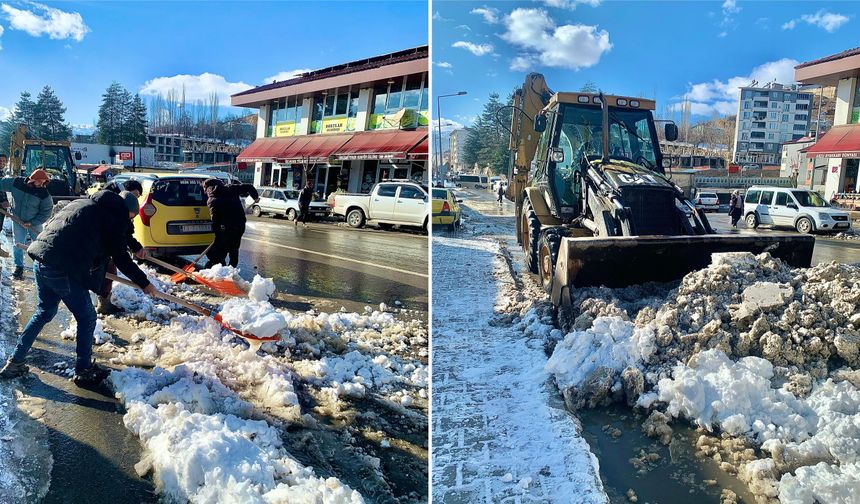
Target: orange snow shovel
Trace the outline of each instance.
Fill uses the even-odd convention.
[[[240,287],[232,279],[215,280],[206,278],[200,275],[189,272],[164,261],[152,257],[147,255],[145,259],[159,266],[175,272],[175,276],[181,274],[210,289],[219,293],[229,296],[244,296],[249,293]]]
[[[181,272],[177,272],[171,275],[171,281],[177,284],[191,277],[187,274],[194,273],[197,264],[208,252],[214,244],[214,241],[206,247],[206,248],[194,261],[187,265],[182,268],[184,270]]]
[[[203,316],[213,318],[224,328],[251,342],[256,342],[275,341],[279,339],[278,334],[273,335],[263,336],[247,333],[229,326],[228,324],[224,322],[220,314],[206,308],[187,301],[171,294],[160,292],[156,292],[154,296],[169,302],[177,304]],[[134,288],[141,289],[138,285],[126,279],[113,274],[107,273],[106,278],[118,283]]]

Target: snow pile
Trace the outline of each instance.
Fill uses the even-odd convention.
[[[169,320],[173,314],[171,306],[146,294],[137,288],[114,282],[112,292],[112,302],[126,312],[125,314],[139,320],[162,322]],[[146,274],[149,281],[161,292],[169,292],[172,286],[164,282],[156,275],[154,270],[144,265],[140,265],[141,270]]]
[[[689,274],[678,284],[636,286],[625,289],[580,288],[573,303],[580,308],[569,320],[571,332],[565,336],[527,315],[521,324],[528,333],[557,345],[547,365],[571,409],[623,400],[677,418],[689,419],[705,429],[747,440],[765,452],[758,461],[755,456],[737,463],[740,475],[760,497],[779,498],[786,502],[845,502],[839,488],[849,488],[860,479],[860,302],[860,267],[833,263],[793,270],[767,254],[732,253],[715,255],[709,267]]]
[[[106,332],[104,328],[104,325],[101,319],[96,319],[96,325],[93,336],[95,345],[101,345],[109,342],[113,339],[112,335]],[[77,333],[77,325],[75,320],[73,317],[69,326],[60,333],[62,339],[72,340],[76,339]]]
[[[268,337],[273,336],[287,326],[287,322],[283,314],[266,301],[257,301],[241,298],[231,298],[221,307],[220,314],[225,324],[242,332],[260,337]]]
[[[214,280],[230,280],[232,281],[243,290],[248,291],[251,286],[252,285],[241,277],[239,269],[234,267],[218,264],[208,269],[205,269],[195,272],[198,275],[207,279]]]
[[[248,297],[257,302],[268,301],[275,291],[275,286],[272,278],[264,278],[256,274],[250,285],[248,292]]]
[[[158,490],[169,500],[180,502],[288,503],[293,502],[362,503],[362,496],[335,478],[321,478],[290,456],[283,447],[279,431],[262,421],[241,418],[227,411],[243,410],[241,401],[230,401],[224,390],[187,369],[180,367],[172,373],[157,368],[152,374],[133,369],[113,374],[112,379],[128,410],[124,418],[125,426],[139,437],[146,449],[144,457],[135,467],[140,475],[153,471]]]
[[[849,230],[851,231],[840,232],[832,236],[834,239],[843,240],[860,240],[860,234],[858,234],[856,230]]]

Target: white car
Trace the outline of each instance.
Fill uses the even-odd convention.
[[[694,203],[697,208],[707,212],[711,211],[714,212],[718,211],[720,208],[719,200],[717,194],[712,192],[699,192],[694,199]]]
[[[754,186],[747,191],[744,203],[744,218],[748,227],[755,228],[762,224],[777,227],[792,227],[801,233],[846,231],[850,229],[849,213],[832,208],[826,200],[816,192],[800,189]]]
[[[295,190],[273,187],[262,187],[258,189],[260,197],[259,203],[255,204],[249,199],[253,215],[258,217],[263,214],[267,214],[283,216],[292,221],[297,218],[299,210],[298,200],[299,192]],[[309,208],[310,215],[314,217],[322,217],[328,215],[330,208],[325,202],[316,201],[312,201]]]
[[[369,194],[334,193],[329,199],[333,214],[344,217],[349,226],[357,228],[363,227],[367,222],[372,222],[384,228],[396,225],[422,227],[426,229],[429,221],[431,206],[427,188],[410,180],[388,180],[377,184]]]

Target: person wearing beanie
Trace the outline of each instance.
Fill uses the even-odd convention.
[[[41,231],[42,226],[50,216],[53,206],[53,201],[46,187],[50,179],[49,174],[42,168],[33,171],[29,177],[5,177],[0,180],[0,191],[12,193],[12,214],[23,223],[14,222],[13,230],[14,242],[24,244],[29,240],[33,240]],[[13,258],[15,267],[13,275],[16,278],[21,278],[23,274],[24,258],[23,250],[17,247],[13,247]]]
[[[245,209],[240,198],[250,196],[259,203],[259,195],[256,189],[250,184],[241,184],[225,185],[219,178],[208,178],[203,183],[204,190],[208,196],[207,203],[215,236],[215,240],[207,255],[206,269],[216,264],[228,265],[235,267],[239,264],[238,254],[246,222]],[[228,264],[227,259],[228,254],[230,259]]]
[[[96,313],[90,300],[89,291],[98,293],[105,277],[105,269],[109,260],[113,260],[119,270],[146,293],[153,296],[157,290],[148,280],[146,275],[132,260],[128,253],[126,237],[128,228],[137,214],[138,204],[133,194],[125,192],[119,194],[104,190],[96,193],[89,198],[75,200],[58,211],[47,223],[44,229],[27,249],[27,253],[34,262],[33,270],[36,282],[37,306],[31,318],[19,336],[15,349],[0,372],[0,379],[16,378],[28,372],[25,357],[41,330],[56,314],[61,300],[69,310],[77,322],[76,345],[76,357],[74,381],[80,387],[89,388],[99,386],[109,374],[109,370],[95,364],[92,359],[93,336],[96,325]]]

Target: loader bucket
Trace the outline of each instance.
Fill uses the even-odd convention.
[[[552,298],[554,305],[564,304],[570,297],[570,288],[592,286],[622,287],[653,281],[662,282],[680,279],[688,273],[709,266],[712,253],[733,252],[751,252],[755,254],[767,252],[793,267],[810,267],[815,238],[807,235],[775,235],[749,235],[643,236],[596,238],[562,238],[552,286]]]

